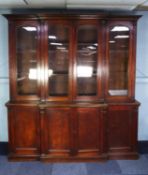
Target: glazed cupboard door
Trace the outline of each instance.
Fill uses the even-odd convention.
[[[40,84],[39,79],[39,75],[40,43],[39,39],[40,37],[40,28],[38,22],[34,21],[13,21],[10,25],[9,40],[10,38],[10,66],[11,64],[10,71],[10,82],[11,98],[14,100],[35,100],[39,99],[39,88]]]
[[[46,61],[45,59],[46,65],[45,71],[46,81],[46,98],[50,101],[54,101],[59,100],[57,101],[62,101],[70,99],[72,95],[71,91],[72,87],[71,88],[72,76],[72,47],[72,35],[73,37],[72,31],[72,27],[69,23],[68,21],[61,21],[59,22],[51,21],[46,23],[45,36],[46,34],[46,41],[45,45],[46,51]]]
[[[101,31],[99,27],[98,21],[94,20],[88,21],[83,20],[78,22],[77,23],[75,32],[76,38],[75,48],[74,73],[74,96],[76,100],[94,100],[98,99],[101,94],[101,86],[100,75],[101,71],[100,54],[100,37],[99,33],[101,33]]]
[[[108,72],[106,72],[107,79],[106,82],[106,90],[105,94],[107,99],[112,101],[116,100],[125,101],[133,100],[134,92],[134,86],[135,80],[134,76],[135,72],[135,29],[133,28],[134,22],[126,21],[110,21],[108,24],[107,30],[106,43],[106,50],[107,64],[107,68]]]

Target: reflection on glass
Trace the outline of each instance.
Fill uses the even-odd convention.
[[[36,27],[30,26],[27,26],[23,27],[18,27],[16,30],[17,39],[16,42],[16,48],[17,66],[17,91],[19,95],[33,95],[37,94],[37,59],[36,61],[37,55],[37,46],[36,42],[37,34],[36,30],[37,31]]]
[[[77,77],[92,77],[93,75],[93,68],[89,66],[77,66]]]
[[[122,31],[120,32],[129,31],[129,28],[125,26],[116,26],[112,28],[111,31],[114,32],[119,32]]]
[[[31,80],[37,80],[37,70],[35,69],[31,69],[33,68],[29,69],[29,73],[28,78]],[[50,69],[48,71],[48,77],[51,77],[53,75],[53,71],[54,70]],[[45,75],[43,74],[44,75],[40,77],[42,77]]]
[[[98,39],[97,31],[97,27],[94,25],[82,25],[80,26],[79,26],[77,34],[77,66],[77,95],[80,96],[96,96],[97,94],[97,85],[96,81],[97,65]]]
[[[31,80],[36,80],[37,78],[37,70],[35,69],[29,69],[29,74],[28,78]]]
[[[24,30],[25,28],[25,30],[30,32],[35,31],[37,31],[36,27],[26,26],[28,27],[23,27]]]
[[[61,25],[56,24],[54,25],[50,25],[49,28],[48,35],[48,39],[49,53],[48,51],[49,58],[49,62],[48,66],[49,72],[48,70],[49,76],[49,83],[48,88],[49,86],[48,92],[49,96],[68,96],[68,92],[69,68],[69,31],[68,27]]]
[[[57,37],[53,35],[49,35],[48,38],[51,39],[57,39]]]
[[[50,78],[53,74],[53,71],[54,70],[50,69],[48,71],[48,75]]]
[[[126,96],[128,93],[128,67],[129,49],[129,28],[125,26],[114,26],[114,27],[110,29],[109,38],[109,94],[112,96]]]
[[[113,38],[118,39],[124,39],[129,38],[129,35],[117,35]]]

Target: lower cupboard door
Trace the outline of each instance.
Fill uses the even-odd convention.
[[[137,106],[131,105],[119,105],[113,106],[115,105],[110,105],[109,108],[108,127],[109,132],[108,133],[108,143],[110,156],[117,158],[125,158],[125,156],[131,157],[132,159],[132,155],[137,154],[137,123],[138,111]]]
[[[10,107],[9,110],[9,139],[10,157],[14,158],[17,157],[24,159],[27,158],[27,159],[39,156],[40,150],[40,127],[39,113],[37,108],[35,107],[26,107],[19,106],[15,107]]]
[[[97,156],[100,154],[102,142],[101,138],[102,130],[101,120],[102,116],[101,111],[97,108],[78,108],[77,111],[77,148],[77,152],[78,156],[83,157],[88,157]]]
[[[70,109],[66,108],[63,109],[59,108],[50,109],[52,108],[46,110],[46,119],[45,121],[46,129],[45,133],[46,137],[46,153],[50,157],[65,157],[69,156],[70,152],[70,138],[71,140],[70,133]]]

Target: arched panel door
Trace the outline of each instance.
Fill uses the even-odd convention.
[[[123,21],[120,22],[116,21],[117,22],[113,21],[108,24],[107,33],[106,51],[107,63],[107,70],[106,75],[107,79],[106,84],[106,91],[105,95],[108,100],[115,100],[119,101],[132,100],[133,95],[134,91],[134,86],[133,86],[135,69],[134,68],[135,62],[134,49],[134,33],[132,23]]]

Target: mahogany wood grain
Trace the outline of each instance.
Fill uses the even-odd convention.
[[[13,107],[9,107],[8,116],[10,118],[8,118],[11,122],[9,125],[9,132],[10,144],[9,142],[10,156],[12,153],[12,158],[15,157],[26,157],[35,158],[39,157],[40,151],[40,120],[38,111],[37,107],[28,107],[22,106],[24,107],[19,106],[15,106]]]
[[[127,158],[133,154],[133,158],[134,156],[136,158],[138,155],[135,148],[137,147],[137,118],[138,114],[137,112],[138,108],[138,104],[132,105],[114,105],[110,104],[109,106],[108,113],[109,111],[108,120],[108,144],[109,154],[112,159],[112,157],[117,158],[121,158],[124,153],[125,153],[125,158],[127,155]]]

